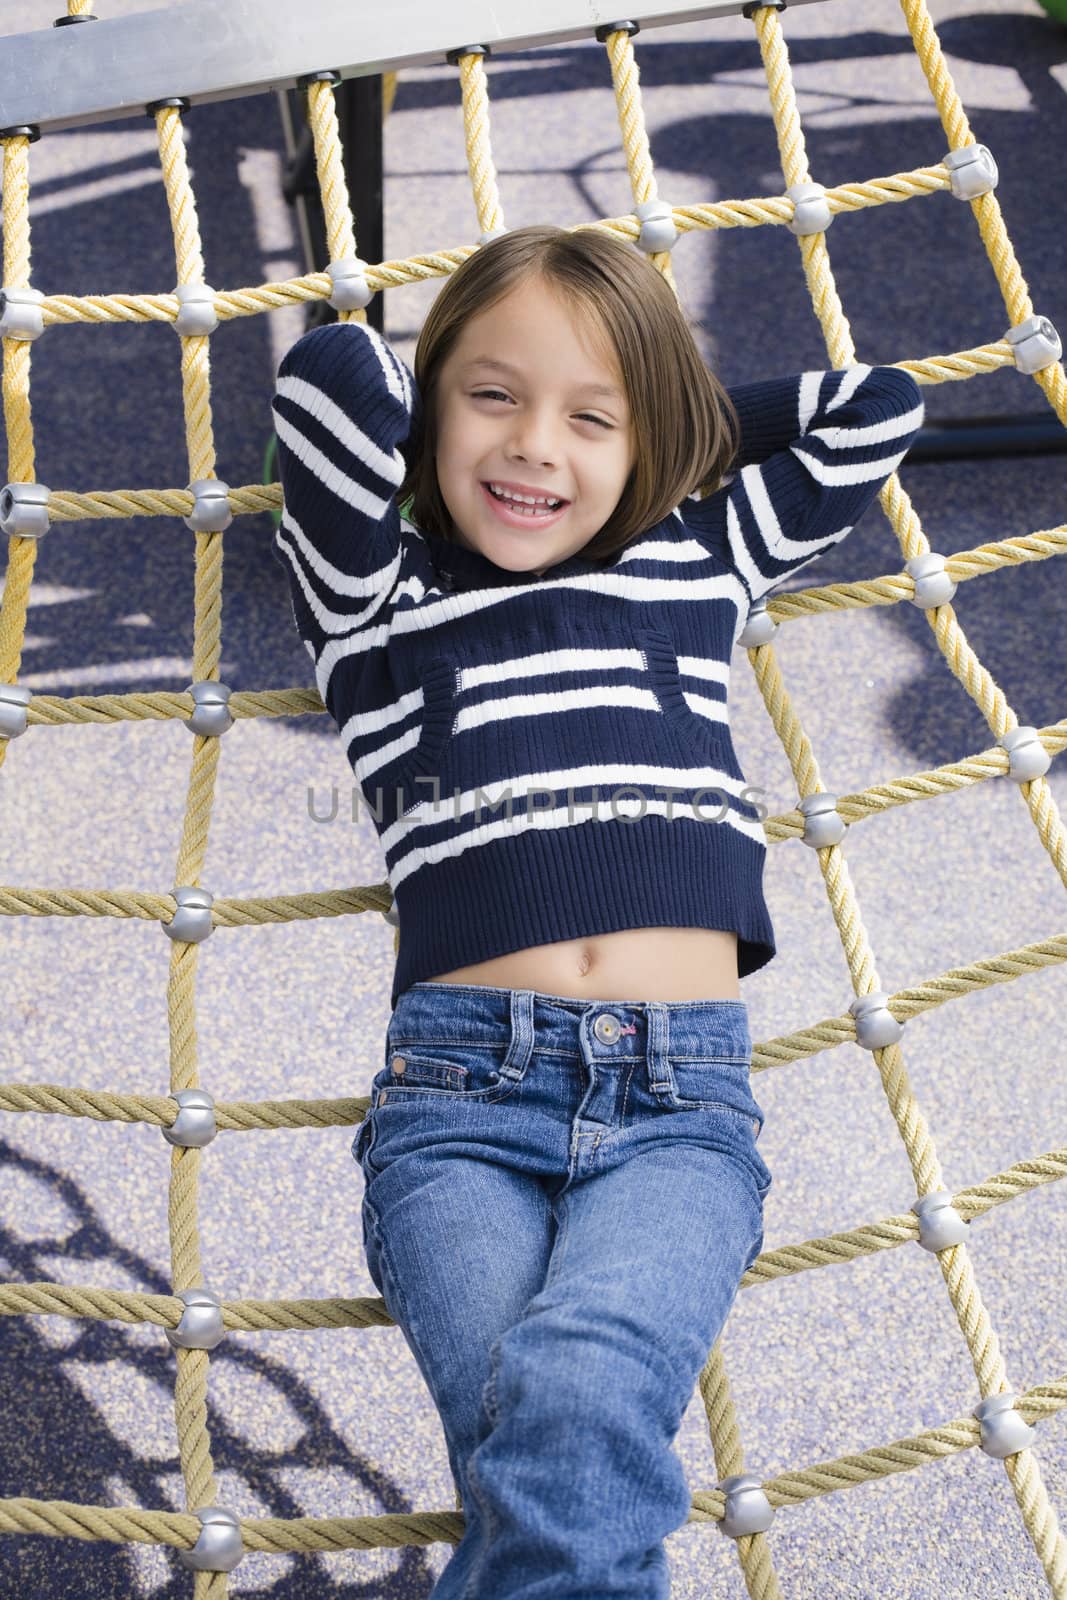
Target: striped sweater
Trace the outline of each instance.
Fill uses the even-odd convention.
[[[280,362],[273,405],[284,510],[273,548],[288,577],[295,623],[313,662],[318,687],[380,837],[401,931],[391,1004],[415,981],[520,949],[646,925],[735,930],[741,977],[765,965],[776,951],[763,891],[764,815],[737,762],[728,726],[730,654],[753,602],[843,539],[902,460],[924,417],[920,390],[906,371],[864,365],[749,384],[729,391],[742,427],[732,475],[706,500],[689,499],[606,563],[574,555],[536,575],[512,572],[401,517],[395,502],[420,401],[411,371],[372,328],[353,322],[320,326],[300,338]]]

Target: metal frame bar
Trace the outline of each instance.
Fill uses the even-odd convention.
[[[514,51],[593,39],[606,14],[596,0],[452,0],[393,0],[383,7],[362,0],[185,0],[163,9],[71,27],[50,28],[4,37],[0,86],[0,129],[29,124],[53,131],[143,114],[146,103],[180,94],[195,106],[294,86],[303,74],[333,67],[344,79],[427,65],[444,65],[447,51],[478,42],[498,51]],[[674,0],[643,0],[634,17],[644,29],[741,14],[743,0],[719,0],[687,7]],[[790,0],[790,5],[818,3],[814,0]]]
[[[444,63],[448,51],[476,42],[507,53],[592,39],[604,19],[596,0],[457,0],[445,7],[432,0],[395,0],[387,7],[371,7],[348,0],[260,0],[185,0],[161,10],[98,20],[80,27],[47,28],[5,37],[0,82],[0,130],[25,125],[55,131],[143,115],[146,104],[180,94],[195,106],[277,90],[290,160],[285,195],[296,206],[305,260],[310,270],[325,268],[325,237],[319,198],[306,180],[306,129],[298,132],[293,114],[299,77],[331,66],[344,80],[337,94],[346,173],[363,259],[383,258],[381,115],[381,75],[388,71]],[[1052,415],[1028,413],[926,425],[908,453],[912,460],[1067,451],[1067,433]],[[680,9],[676,0],[644,0],[635,20],[645,29],[741,14],[745,0],[723,0]],[[376,296],[367,315],[382,331],[382,296]],[[532,5],[536,5],[537,32],[529,34]]]
[[[907,461],[967,460],[1026,455],[1050,455],[1067,453],[1067,433],[1054,411],[1006,413],[989,417],[952,418],[925,423],[907,452]]]

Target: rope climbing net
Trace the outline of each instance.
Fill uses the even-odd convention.
[[[34,1283],[0,1285],[0,1313],[155,1324],[174,1344],[176,1430],[188,1512],[119,1509],[19,1497],[0,1500],[0,1532],[173,1546],[194,1572],[195,1600],[220,1600],[242,1551],[301,1552],[457,1543],[463,1532],[462,1509],[347,1518],[240,1518],[218,1505],[207,1409],[210,1352],[229,1331],[375,1327],[392,1324],[381,1299],[223,1300],[204,1287],[198,1216],[200,1151],[218,1132],[357,1125],[369,1107],[366,1099],[215,1102],[198,1081],[195,993],[199,945],[213,930],[390,910],[388,883],[248,900],[209,894],[201,884],[223,735],[235,719],[325,713],[313,688],[231,692],[219,680],[223,532],[234,517],[279,509],[280,485],[229,486],[217,478],[210,387],[210,333],[219,322],[327,298],[343,320],[362,319],[372,293],[447,275],[505,224],[490,144],[487,45],[451,50],[461,87],[468,167],[481,234],[480,243],[378,264],[359,259],[340,146],[332,71],[304,81],[327,231],[330,270],[232,291],[208,287],[178,99],[152,105],[178,270],[174,294],[45,296],[30,286],[29,153],[36,127],[3,129],[3,400],[11,479],[0,497],[0,522],[10,541],[0,618],[0,765],[15,738],[43,726],[181,718],[195,735],[173,893],[0,887],[0,912],[7,916],[114,917],[157,921],[169,937],[170,1095],[110,1094],[54,1084],[0,1084],[0,1110],[157,1125],[171,1145],[168,1214],[173,1294],[158,1295]],[[878,497],[902,551],[902,571],[781,594],[754,609],[741,642],[796,781],[798,806],[765,822],[768,843],[801,840],[815,850],[856,996],[847,1011],[753,1046],[752,1072],[770,1071],[852,1040],[870,1050],[911,1168],[918,1198],[909,1210],[764,1253],[745,1274],[742,1289],[914,1243],[934,1253],[974,1367],[980,1399],[974,1412],[894,1442],[763,1480],[747,1472],[720,1344],[712,1351],[699,1383],[714,1453],[717,1485],[694,1493],[690,1521],[720,1524],[733,1537],[749,1593],[773,1600],[781,1594],[766,1533],[776,1510],[979,1447],[1002,1462],[1053,1596],[1067,1600],[1067,1548],[1031,1447],[1035,1425],[1067,1405],[1067,1375],[1020,1394],[1013,1390],[967,1249],[967,1224],[1006,1201],[1067,1175],[1067,1148],[1049,1150],[955,1192],[945,1190],[939,1154],[906,1070],[899,1038],[908,1019],[982,989],[1067,960],[1067,932],[942,973],[893,994],[882,991],[841,842],[848,829],[897,807],[1005,776],[1014,781],[1061,882],[1067,883],[1067,838],[1045,774],[1067,743],[1067,720],[1042,729],[1025,728],[968,642],[951,603],[959,585],[1005,567],[1067,554],[1067,525],[1014,536],[944,558],[932,550],[896,473]],[[950,151],[930,166],[827,189],[812,181],[778,6],[746,7],[764,62],[786,193],[679,207],[659,198],[642,107],[632,21],[595,30],[608,55],[635,211],[588,225],[643,248],[673,288],[670,247],[689,230],[788,226],[795,234],[812,303],[835,369],[858,360],[831,267],[826,231],[836,214],[945,193],[969,203],[1002,293],[1010,328],[981,347],[899,362],[922,385],[964,380],[1008,366],[1030,374],[1065,427],[1067,395],[1056,330],[1035,312],[997,203],[995,160],[974,138],[923,0],[900,0]],[[17,684],[38,540],[53,523],[137,516],[181,517],[195,534],[194,682],[189,691],[70,697],[33,693]],[[823,788],[816,755],[784,683],[773,643],[779,626],[793,619],[907,602],[922,608],[946,665],[982,712],[995,742],[960,761],[834,797]],[[33,340],[54,324],[171,321],[179,334],[190,487],[74,493],[37,484],[29,389]],[[87,16],[89,0],[68,0],[70,17]],[[396,88],[386,76],[386,113]]]

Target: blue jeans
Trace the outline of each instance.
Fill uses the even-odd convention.
[[[755,1145],[764,1117],[749,1084],[751,1043],[744,1001],[650,1002],[590,1001],[504,988],[420,981],[400,995],[387,1030],[386,1063],[372,1083],[372,1104],[352,1146],[365,1178],[362,1225],[369,1272],[414,1355],[441,1417],[451,1468],[464,1505],[465,1532],[433,1591],[434,1600],[666,1600],[670,1583],[663,1539],[687,1521],[692,1498],[672,1443],[746,1271],[761,1251],[763,1202],[772,1178]]]

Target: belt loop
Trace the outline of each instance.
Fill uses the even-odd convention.
[[[521,1079],[525,1073],[532,1051],[534,1039],[533,1013],[534,1009],[534,991],[512,988],[510,1001],[511,1037],[500,1075],[515,1080]]]
[[[647,1050],[649,1087],[652,1092],[659,1092],[671,1087],[671,1074],[668,1058],[670,1046],[669,1012],[663,1003],[649,1001],[647,1005]]]

